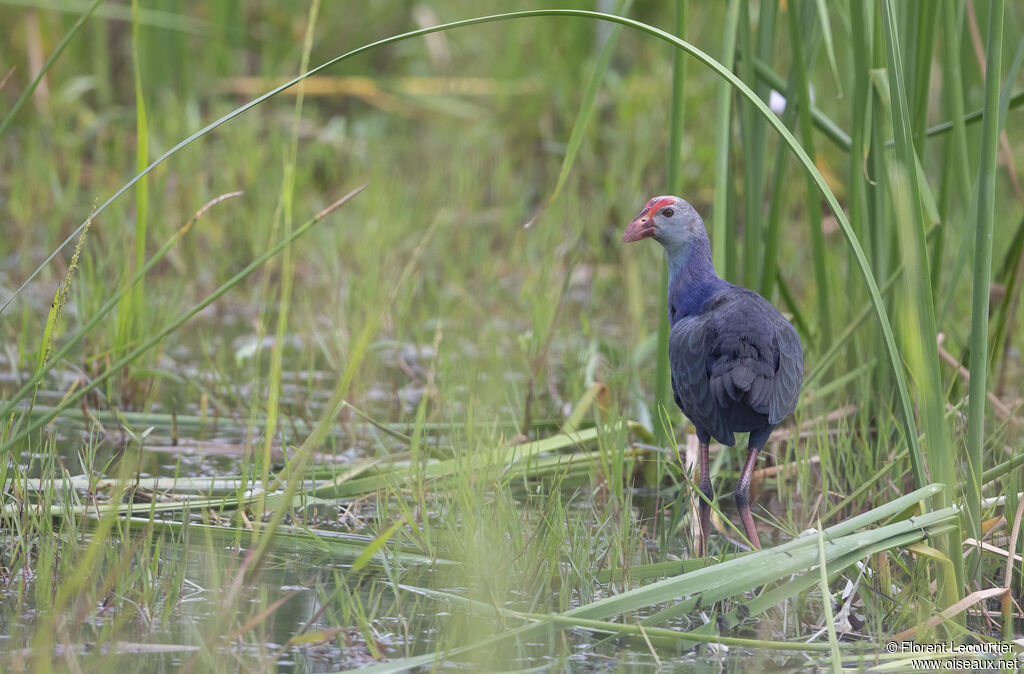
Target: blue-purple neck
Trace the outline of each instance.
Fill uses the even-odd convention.
[[[704,304],[728,284],[716,274],[712,261],[709,240],[705,237],[672,247],[665,247],[669,273],[668,304],[667,309],[671,325],[685,316],[699,313]]]

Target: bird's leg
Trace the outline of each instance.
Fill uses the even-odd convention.
[[[758,457],[759,449],[755,447],[748,449],[747,457],[740,474],[735,491],[735,501],[748,538],[754,548],[760,550],[761,546],[749,507],[749,491],[751,476]]]
[[[700,534],[698,544],[698,557],[705,557],[707,550],[707,541],[710,529],[710,503],[714,496],[709,470],[709,443],[701,442],[699,446],[699,488],[705,498],[699,498],[699,516]]]

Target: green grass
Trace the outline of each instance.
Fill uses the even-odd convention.
[[[1017,116],[1022,12],[1014,3],[825,3],[821,2],[625,3],[609,18],[585,4],[494,18],[502,3],[367,4],[356,14],[333,2],[297,7],[136,1],[53,7],[41,2],[0,2],[1,75],[16,67],[1,91],[0,384],[0,521],[0,669],[41,671],[404,670],[459,662],[474,670],[723,666],[898,668],[883,645],[905,630],[972,641],[1020,639],[1024,568],[964,542],[972,537],[1018,553],[1022,382],[1020,314],[1024,210],[1009,180],[1021,148],[1011,131],[1008,156],[997,162],[998,136]],[[742,554],[730,498],[742,451],[714,451],[715,523],[708,560],[692,560],[694,476],[685,462],[693,431],[665,395],[664,263],[656,246],[622,250],[620,231],[649,196],[678,191],[704,214],[722,274],[756,288],[793,317],[805,346],[805,389],[796,413],[770,445],[755,509],[767,550]],[[981,77],[969,25],[978,24],[988,81]],[[791,103],[778,117],[765,104],[772,87]],[[971,372],[970,383],[940,357],[944,350]],[[972,603],[932,620],[965,596]],[[27,54],[43,54],[38,74]]]

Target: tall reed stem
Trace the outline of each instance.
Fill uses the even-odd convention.
[[[682,50],[673,50],[673,78],[669,142],[667,177],[668,194],[678,194],[682,191],[681,176],[681,148],[684,111],[685,59]],[[662,271],[661,300],[659,308],[655,419],[661,420],[662,409],[669,410],[673,406],[668,364],[668,348],[670,329],[666,308],[667,304],[668,272],[667,264]],[[680,37],[684,35],[685,19],[685,0],[677,0],[675,34]],[[655,423],[657,441],[662,444],[666,441],[668,435],[663,423]]]
[[[970,472],[967,481],[967,506],[969,533],[980,541],[981,525],[981,480],[983,461],[985,406],[987,386],[989,289],[991,274],[997,144],[999,135],[998,122],[1000,79],[1001,74],[1004,0],[993,0],[989,13],[986,61],[984,115],[982,125],[981,154],[978,177],[978,200],[973,283],[969,397],[967,439],[967,455]],[[979,554],[972,554],[969,566],[971,577],[980,582]]]

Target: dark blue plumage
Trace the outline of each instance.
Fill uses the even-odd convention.
[[[756,547],[760,547],[748,504],[749,481],[759,449],[763,448],[775,426],[794,411],[799,395],[802,378],[802,350],[796,330],[769,302],[754,292],[719,279],[712,265],[709,240],[701,218],[687,202],[676,197],[657,197],[649,202],[623,233],[623,242],[654,237],[665,249],[670,272],[668,311],[671,327],[669,352],[672,386],[676,403],[695,426],[701,448],[700,485],[708,501],[701,500],[702,556],[705,551],[710,501],[713,497],[708,469],[708,447],[711,437],[725,445],[734,446],[736,433],[749,433],[748,454],[736,490],[736,501],[749,538]]]

